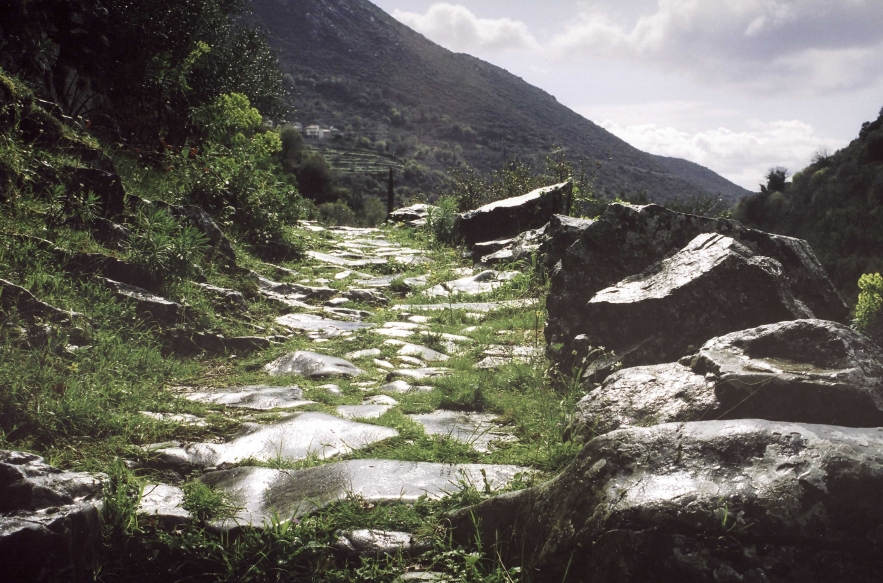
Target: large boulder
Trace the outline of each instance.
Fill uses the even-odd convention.
[[[577,404],[576,426],[590,434],[599,434],[625,427],[684,421],[757,418],[769,420],[827,424],[856,427],[883,427],[883,351],[866,337],[839,323],[819,320],[798,320],[772,324],[736,332],[710,340],[695,355],[681,359],[684,364],[670,363],[624,369],[613,374]]]
[[[560,476],[540,486],[503,495],[450,515],[455,540],[468,545],[479,539],[495,557],[499,552],[505,564],[522,566],[532,582],[581,581],[603,583],[686,581],[692,583],[749,582],[792,583],[877,582],[883,569],[880,532],[883,521],[883,430],[733,419],[618,430],[592,440]]]
[[[0,451],[0,569],[3,581],[92,581],[91,573],[96,565],[96,550],[101,541],[100,520],[102,488],[102,476],[62,471],[44,463],[42,457],[18,451]]]
[[[616,203],[609,205],[599,219],[581,228],[578,239],[567,248],[553,271],[547,305],[549,315],[546,328],[546,339],[551,344],[563,344],[567,354],[574,336],[587,331],[591,320],[583,308],[598,292],[644,270],[655,263],[686,247],[697,236],[704,233],[718,233],[732,238],[755,253],[775,260],[779,263],[794,295],[809,307],[815,317],[845,323],[849,321],[849,310],[832,284],[806,241],[750,229],[733,220],[709,218],[675,212],[656,205],[636,206]]]
[[[758,256],[732,238],[707,232],[698,236],[682,250],[641,273],[600,291],[582,308],[581,313],[588,325],[582,340],[586,346],[603,347],[626,367],[670,362],[695,351],[708,339],[740,329],[780,321],[814,317],[805,305],[794,298],[778,262],[767,257]]]
[[[538,189],[524,195],[493,202],[477,209],[460,214],[457,218],[457,230],[463,237],[467,245],[473,245],[480,242],[513,237],[527,230],[540,228],[547,223],[552,215],[565,213],[572,194],[572,181]]]
[[[863,427],[883,427],[883,350],[866,337],[839,323],[819,320],[800,320],[773,324],[736,332],[708,341],[693,358],[687,359],[693,370],[714,382],[716,397],[725,408],[730,408],[726,415]]]

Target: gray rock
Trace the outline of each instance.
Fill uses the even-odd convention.
[[[539,252],[540,246],[546,239],[545,232],[549,224],[537,229],[526,231],[509,240],[499,240],[498,243],[504,243],[494,250],[489,252],[482,248],[492,242],[476,244],[473,250],[473,259],[477,264],[491,266],[503,263],[524,262],[529,262],[531,257]]]
[[[405,312],[418,311],[461,310],[476,312],[485,313],[508,309],[513,309],[524,308],[536,303],[536,300],[530,299],[521,299],[517,300],[509,300],[497,302],[462,302],[456,303],[444,302],[433,304],[398,304],[393,306],[392,309]]]
[[[157,461],[161,465],[177,468],[196,467],[216,467],[222,464],[234,464],[250,459],[263,461],[304,459],[313,454],[325,459],[361,448],[375,442],[397,436],[398,432],[391,428],[352,422],[328,414],[308,412],[290,415],[277,422],[264,425],[245,422],[239,432],[224,443],[197,443],[168,447],[150,448],[158,457]]]
[[[494,422],[498,417],[494,415],[472,412],[437,410],[428,414],[414,414],[408,416],[414,421],[422,425],[426,433],[432,435],[446,435],[453,439],[470,445],[477,451],[484,453],[489,451],[492,443],[514,440],[514,436],[510,433],[503,430]]]
[[[360,302],[372,305],[378,305],[385,306],[389,304],[389,300],[379,292],[373,290],[365,289],[351,288],[341,294],[342,297],[355,302]]]
[[[370,529],[361,529],[350,531],[337,531],[338,539],[334,546],[339,551],[351,557],[375,557],[419,554],[431,548],[431,544],[427,540],[421,543],[415,542],[411,533]]]
[[[296,351],[283,356],[265,366],[264,370],[269,374],[274,376],[283,375],[294,375],[313,379],[340,376],[347,376],[351,377],[360,375],[365,372],[348,361],[336,357],[305,351]]]
[[[165,413],[146,411],[141,411],[140,414],[155,420],[159,421],[175,423],[187,426],[203,427],[208,425],[205,419],[191,414],[181,413],[177,414],[173,413]]]
[[[736,332],[708,341],[694,358],[688,359],[694,371],[714,380],[714,393],[721,409],[728,418],[757,418],[859,427],[883,427],[883,350],[866,337],[839,323],[819,320],[800,320],[773,324]]]
[[[609,205],[600,218],[581,229],[578,239],[567,248],[552,273],[550,293],[547,300],[548,316],[546,338],[549,344],[564,344],[563,354],[570,354],[572,338],[581,333],[587,333],[592,325],[591,316],[583,311],[583,307],[601,290],[642,272],[653,264],[682,249],[702,233],[717,233],[733,238],[759,255],[768,257],[782,264],[784,276],[796,298],[805,303],[816,317],[846,323],[849,317],[849,310],[828,278],[808,244],[804,241],[748,229],[736,221],[703,217],[674,212],[656,205],[636,206],[616,203]]]
[[[191,523],[193,518],[189,512],[183,508],[184,500],[184,490],[178,487],[165,484],[146,484],[143,489],[137,512],[142,515],[156,519],[168,527]]]
[[[287,314],[276,318],[276,322],[281,325],[292,329],[316,332],[320,337],[327,338],[332,338],[349,334],[353,331],[372,328],[376,325],[367,323],[336,320],[325,318],[311,314]]]
[[[572,182],[566,182],[533,191],[524,195],[494,202],[474,210],[463,213],[457,216],[456,228],[469,246],[479,242],[512,237],[527,230],[540,228],[547,223],[552,215],[566,213],[568,203],[572,195]]]
[[[248,306],[242,293],[238,291],[221,287],[215,286],[205,283],[200,283],[196,285],[214,297],[215,303],[218,307],[229,309],[234,309],[238,311],[247,311]]]
[[[122,299],[134,302],[137,310],[142,316],[148,317],[164,324],[169,324],[190,317],[190,308],[152,293],[144,289],[103,277],[102,282]]]
[[[336,307],[324,307],[323,311],[332,315],[354,321],[360,321],[373,315],[369,312],[360,310]]]
[[[414,504],[423,494],[435,500],[458,491],[465,482],[482,490],[486,481],[494,489],[502,488],[518,474],[530,471],[525,468],[509,465],[463,464],[461,465],[368,459],[337,462],[300,470],[279,470],[257,467],[242,467],[207,473],[200,479],[209,485],[227,493],[241,510],[231,519],[219,525],[223,530],[249,524],[256,526],[269,524],[274,516],[284,521],[306,515],[333,502],[355,496],[369,503],[400,502]]]
[[[345,419],[375,419],[380,417],[392,408],[388,405],[376,404],[362,404],[360,405],[344,405],[336,407],[336,413],[341,417]]]
[[[162,331],[160,337],[166,350],[179,355],[193,355],[201,353],[216,354],[232,353],[242,355],[269,348],[273,342],[270,338],[253,336],[237,337],[226,337],[222,335],[209,332],[197,331],[185,328],[170,328]]]
[[[403,380],[396,380],[382,385],[378,391],[405,394],[411,392],[413,389],[412,385]]]
[[[102,481],[105,476],[62,471],[44,463],[43,458],[29,453],[0,450],[0,561],[4,581],[34,581],[47,580],[82,581],[91,580],[97,560],[96,551],[101,543]]]
[[[583,236],[586,231],[596,222],[592,219],[581,219],[560,215],[553,215],[546,226],[538,251],[538,255],[543,265],[551,270],[561,259],[569,247]]]
[[[373,348],[371,349],[366,349],[353,352],[346,354],[346,357],[350,359],[357,359],[373,357],[380,356],[383,352],[379,349]]]
[[[435,209],[436,207],[426,204],[415,204],[410,206],[397,209],[390,213],[386,220],[393,222],[400,222],[409,223],[413,221],[425,220],[431,209]]]
[[[339,256],[313,251],[307,251],[306,255],[320,262],[331,265],[347,267],[363,267],[371,265],[387,264],[387,260],[382,258],[376,258],[352,260]]]
[[[431,297],[451,296],[457,294],[480,294],[492,292],[500,287],[518,275],[516,271],[499,272],[492,270],[486,270],[477,274],[446,282],[435,286],[423,292],[426,296]]]
[[[401,346],[397,352],[399,355],[417,357],[428,362],[441,362],[449,360],[449,356],[424,346],[408,343],[393,339],[389,339],[384,342],[384,344],[396,345]]]
[[[675,363],[628,368],[614,373],[605,379],[602,385],[591,392],[578,402],[575,418],[575,425],[579,431],[591,436],[598,435],[621,428],[657,425],[670,422],[716,420],[725,412],[715,395],[714,382],[692,372],[688,367]]]
[[[818,583],[835,581],[878,582],[883,560],[877,550],[883,510],[879,502],[883,486],[883,429],[861,429],[755,420],[732,420],[663,425],[614,431],[590,441],[561,476],[534,488],[500,496],[450,516],[455,542],[473,542],[478,537],[502,556],[504,564],[522,565],[533,581],[563,581],[565,570],[593,583],[640,581],[648,583],[746,581]]]
[[[204,403],[225,405],[229,407],[244,408],[256,410],[269,410],[277,408],[287,408],[304,406],[315,402],[303,399],[303,391],[299,386],[276,387],[261,385],[252,385],[254,386],[232,387],[190,392],[186,394],[186,399]]]
[[[0,279],[0,306],[6,313],[13,309],[26,318],[44,318],[54,321],[65,321],[81,315],[71,311],[64,311],[39,300],[29,291],[6,280]]]
[[[293,283],[282,283],[273,281],[263,277],[253,271],[251,273],[252,278],[257,282],[260,293],[267,298],[278,301],[287,305],[291,305],[295,307],[300,306],[303,300],[316,300],[318,301],[327,300],[337,295],[338,291],[332,288],[322,287],[316,287]],[[276,266],[271,266],[280,269]]]
[[[441,367],[429,367],[425,368],[403,369],[392,370],[386,377],[387,382],[393,381],[397,379],[416,380],[421,380],[449,375],[452,369]]]
[[[598,292],[580,312],[592,324],[585,332],[585,344],[610,350],[625,367],[670,362],[694,351],[710,338],[748,327],[781,321],[813,317],[807,307],[793,297],[778,262],[755,254],[731,238],[712,233],[699,235],[682,250],[639,274]],[[587,372],[599,372],[589,361]]]

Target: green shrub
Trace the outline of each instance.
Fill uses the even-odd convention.
[[[455,234],[455,228],[458,206],[458,202],[456,198],[452,196],[443,196],[437,202],[435,207],[430,207],[427,217],[427,228],[436,240],[443,243],[450,243],[454,242]]]
[[[356,216],[353,210],[347,204],[339,200],[338,201],[321,204],[318,208],[321,222],[328,225],[352,226],[356,224]]]
[[[208,249],[208,239],[202,232],[189,225],[181,225],[164,209],[156,207],[149,207],[139,211],[126,244],[127,260],[141,267],[148,273],[154,274],[155,282],[159,284],[185,279],[193,273]]]
[[[860,291],[855,311],[854,325],[856,329],[872,338],[879,344],[883,345],[883,278],[879,273],[862,275],[858,283]]]

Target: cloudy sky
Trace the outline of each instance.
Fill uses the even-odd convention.
[[[556,96],[559,101],[644,151],[688,159],[708,167],[740,185],[755,191],[770,166],[784,166],[793,172],[807,166],[813,154],[824,147],[834,152],[856,137],[862,123],[876,118],[883,104],[883,0],[534,0],[371,0],[394,17],[449,50],[468,53],[502,67]]]

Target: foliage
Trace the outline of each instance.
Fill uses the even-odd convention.
[[[356,216],[354,212],[345,202],[338,200],[338,201],[321,204],[318,208],[321,221],[325,224],[330,225],[343,225],[347,226],[356,224]]]
[[[864,124],[858,138],[847,147],[833,154],[825,153],[816,156],[812,164],[795,175],[790,183],[784,181],[788,173],[783,168],[773,168],[767,176],[768,182],[761,192],[745,198],[733,209],[733,217],[749,226],[804,239],[809,242],[837,288],[847,297],[854,300],[859,292],[856,283],[862,274],[878,272],[883,268],[883,203],[883,158],[875,157],[873,136],[883,128],[883,115],[876,120]]]
[[[426,226],[436,241],[443,243],[453,243],[456,233],[455,228],[456,218],[458,207],[457,200],[452,196],[443,196],[437,201],[435,207],[429,207],[426,219]]]
[[[860,291],[855,311],[854,325],[859,331],[865,333],[883,347],[883,278],[879,273],[862,275],[858,282],[858,286]]]
[[[158,283],[183,280],[192,275],[208,249],[208,239],[201,231],[189,225],[181,225],[164,209],[152,204],[149,208],[141,209],[131,227],[131,233],[125,243],[127,260],[140,267],[155,278]]]
[[[185,0],[170,3],[123,0],[81,0],[73,4],[56,0],[13,0],[0,7],[0,21],[18,23],[0,33],[4,49],[0,65],[32,82],[44,97],[57,102],[66,115],[89,120],[91,126],[112,139],[155,145],[161,138],[180,146],[194,131],[189,122],[191,111],[228,93],[244,93],[264,115],[281,114],[281,77],[275,57],[262,34],[241,20],[246,4],[241,0]]]

